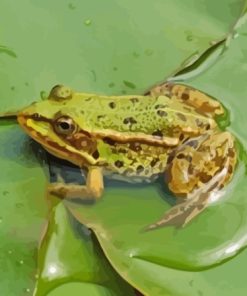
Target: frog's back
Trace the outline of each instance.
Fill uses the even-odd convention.
[[[120,132],[139,132],[152,135],[162,135],[173,136],[175,130],[179,129],[190,132],[211,128],[214,123],[214,121],[197,113],[190,107],[185,105],[179,101],[165,96],[154,97],[150,96],[110,96],[84,95],[79,93],[74,95],[72,99],[68,103],[68,111],[73,110],[77,122],[83,129],[92,131],[95,130],[103,130],[108,129]]]

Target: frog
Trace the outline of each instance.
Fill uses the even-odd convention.
[[[217,122],[217,117],[225,114],[225,109],[221,103],[205,93],[186,85],[172,82],[167,82],[153,88],[144,95],[135,95],[109,96],[90,93],[77,92],[68,87],[61,85],[57,85],[52,88],[46,100],[35,102],[17,113],[17,119],[20,125],[29,136],[39,143],[52,155],[76,165],[86,177],[84,185],[70,183],[66,183],[62,180],[49,184],[48,189],[49,193],[64,199],[76,199],[96,201],[103,197],[104,190],[104,178],[110,178],[133,183],[151,183],[161,177],[164,184],[174,196],[176,203],[158,219],[145,227],[147,231],[166,226],[184,227],[208,206],[213,197],[219,194],[232,178],[237,164],[237,156],[236,141],[234,135],[226,130],[221,130]]]

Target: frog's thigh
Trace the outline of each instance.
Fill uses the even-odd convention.
[[[86,185],[67,184],[63,183],[54,183],[50,184],[48,189],[50,193],[51,193],[60,197],[65,198],[70,198],[93,199],[98,199],[101,197],[104,188],[103,179],[102,169],[98,167],[92,167],[90,168],[89,168],[86,181]]]
[[[159,95],[165,95],[172,98],[178,99],[186,104],[195,108],[198,113],[207,115],[211,117],[215,117],[216,115],[220,115],[224,113],[224,110],[221,104],[217,101],[213,99],[209,96],[202,92],[189,86],[168,82],[157,86],[150,91],[151,94],[156,96]]]
[[[183,226],[200,213],[207,205],[210,198],[229,182],[233,174],[236,163],[236,153],[234,145],[234,137],[228,132],[218,132],[207,136],[190,140],[176,152],[173,159],[167,169],[166,177],[169,188],[180,200],[178,204],[168,211],[163,218],[154,224],[149,226],[149,230],[164,225],[170,225]]]

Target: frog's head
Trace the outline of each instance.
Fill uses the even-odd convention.
[[[81,127],[75,120],[77,110],[75,105],[71,104],[74,94],[72,90],[66,87],[58,85],[52,89],[47,100],[33,103],[29,106],[18,113],[17,118],[18,122],[31,138],[38,142],[49,152],[57,157],[65,159],[77,165],[87,162],[91,163],[96,160],[92,158],[90,154],[92,154],[96,148],[96,143],[89,136],[87,132],[83,131]]]

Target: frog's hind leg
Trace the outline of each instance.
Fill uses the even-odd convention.
[[[168,211],[162,219],[147,227],[148,230],[167,225],[184,226],[191,220],[206,208],[210,200],[218,198],[222,195],[223,191],[221,190],[232,178],[237,159],[234,144],[234,137],[228,132],[219,132],[211,134],[204,135],[195,139],[188,140],[174,153],[173,158],[167,168],[166,177],[169,188],[175,195],[179,199],[185,200],[180,202]]]
[[[212,98],[206,94],[200,91],[189,86],[168,82],[166,83],[162,84],[151,89],[150,94],[154,96],[161,95],[165,95],[171,98],[175,98],[181,101],[189,106],[193,107],[195,111],[199,113],[207,116],[213,118],[218,115],[224,114],[224,109],[222,105],[217,101]]]
[[[50,184],[48,188],[48,192],[57,196],[61,198],[79,198],[85,200],[95,200],[100,198],[103,192],[104,187],[103,180],[102,168],[98,167],[90,167],[87,174],[86,181],[86,185],[68,184],[62,183],[62,182]]]

